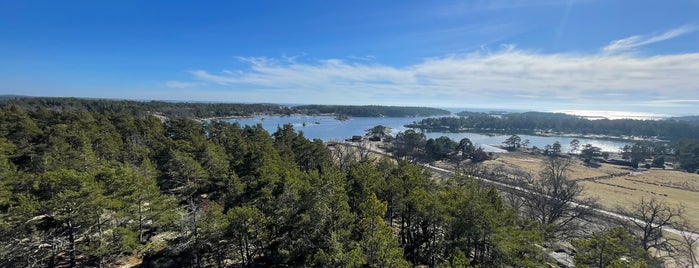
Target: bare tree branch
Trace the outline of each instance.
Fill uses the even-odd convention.
[[[552,157],[544,161],[539,180],[534,181],[531,185],[531,191],[524,192],[524,213],[544,226],[546,234],[549,238],[556,236],[575,236],[578,229],[577,220],[584,218],[592,213],[592,209],[595,205],[595,200],[590,198],[582,198],[583,187],[573,180],[568,180],[568,174],[571,164],[571,160],[567,158]]]
[[[636,235],[643,250],[655,249],[659,252],[667,253],[669,257],[673,257],[677,250],[677,240],[664,235],[663,230],[665,228],[680,226],[683,221],[683,208],[680,206],[672,206],[655,198],[647,199],[642,197],[639,202],[632,205],[632,210],[626,213],[635,220],[630,221],[629,227]]]

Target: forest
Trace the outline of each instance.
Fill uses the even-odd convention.
[[[406,117],[448,115],[452,112],[440,109],[424,107],[383,106],[311,105],[289,106],[274,104],[213,103],[148,101],[71,98],[43,97],[0,96],[0,107],[5,107],[13,105],[27,109],[42,108],[61,111],[82,111],[102,113],[107,112],[142,116],[149,114],[160,114],[167,117],[184,117],[204,119],[209,118],[220,118],[238,116],[249,116],[260,114],[289,115],[294,114],[328,114],[358,117]]]
[[[565,209],[568,203],[553,202],[547,195],[532,195],[529,213],[522,214],[507,203],[497,188],[463,175],[454,175],[437,180],[422,166],[399,159],[360,157],[350,154],[340,160],[321,140],[309,140],[289,125],[281,126],[273,133],[266,132],[261,125],[247,126],[216,120],[202,122],[187,118],[162,119],[151,115],[107,110],[97,111],[6,105],[0,109],[0,255],[0,267],[108,267],[131,264],[141,267],[257,267],[280,266],[329,267],[408,267],[418,265],[433,267],[537,267],[553,262],[542,246],[555,238],[576,234],[567,230],[568,214],[578,211]],[[658,237],[639,243],[630,231],[617,229],[575,239],[578,250],[575,261],[581,265],[601,262],[629,267],[658,266],[660,262],[642,247],[658,241]],[[555,217],[534,210],[554,206]],[[599,256],[594,253],[609,247],[615,250]],[[543,178],[562,180],[542,173]],[[576,190],[569,185],[560,189]]]
[[[61,111],[40,108],[28,111],[9,105],[0,111],[0,230],[0,267],[45,267],[110,266],[135,256],[143,261],[143,267],[197,267],[254,266],[383,267],[425,264],[433,266],[498,265],[527,266],[543,261],[541,253],[533,244],[541,240],[541,233],[535,225],[504,205],[496,190],[464,177],[455,177],[438,184],[420,167],[405,162],[379,161],[353,161],[342,170],[333,162],[327,149],[320,140],[310,141],[286,125],[270,135],[260,126],[242,126],[219,121],[204,123],[185,118],[162,121],[152,116],[137,116],[107,112]]]
[[[659,120],[610,119],[590,120],[576,116],[558,113],[528,112],[493,115],[485,113],[461,112],[458,117],[427,118],[408,126],[429,131],[446,131],[450,132],[483,131],[517,132],[521,134],[540,132],[558,134],[603,135],[616,137],[629,136],[677,141],[683,138],[699,139],[699,123],[686,118]]]
[[[410,117],[427,116],[450,115],[450,111],[435,108],[423,107],[391,106],[383,106],[371,105],[359,106],[337,105],[303,105],[299,106],[295,106],[294,109],[297,113],[306,114],[339,114],[357,117]]]
[[[259,113],[284,114],[289,114],[293,113],[289,108],[274,104],[247,104],[225,103],[212,103],[147,101],[71,98],[47,97],[17,97],[15,98],[8,98],[0,102],[0,107],[16,106],[26,110],[40,108],[58,111],[82,111],[100,113],[109,113],[126,114],[136,116],[144,116],[150,114],[161,114],[168,117],[208,118],[215,117],[238,116],[247,116]]]

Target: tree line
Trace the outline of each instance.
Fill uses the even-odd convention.
[[[292,107],[296,112],[304,114],[338,114],[357,117],[410,117],[427,116],[450,115],[451,112],[443,109],[424,107],[394,106],[389,106],[367,105],[362,106],[346,105],[303,105]]]
[[[452,113],[442,109],[423,107],[381,106],[369,105],[365,106],[339,105],[312,105],[290,106],[275,104],[212,103],[194,102],[141,101],[98,99],[43,97],[17,97],[13,98],[0,99],[0,107],[7,107],[13,105],[25,109],[34,109],[39,108],[62,111],[82,111],[100,113],[114,113],[136,115],[142,116],[147,114],[156,113],[168,117],[210,118],[234,116],[251,116],[257,114],[275,114],[280,115],[303,114],[333,114],[358,117],[406,117],[448,115]]]
[[[465,161],[472,163],[479,163],[490,159],[491,155],[485,152],[482,147],[476,147],[469,138],[462,138],[458,143],[448,137],[444,136],[434,139],[432,138],[428,139],[424,133],[409,129],[403,132],[397,133],[395,138],[389,151],[396,157],[415,162],[427,163],[435,161],[446,161],[458,164]]]
[[[663,120],[606,119],[592,120],[566,114],[533,112],[502,114],[496,116],[484,113],[467,112],[456,114],[463,116],[455,117],[427,118],[409,125],[407,127],[418,128],[429,131],[463,132],[468,131],[482,131],[532,133],[539,132],[590,135],[604,135],[617,137],[630,136],[664,139],[674,141],[678,141],[683,138],[694,139],[699,139],[699,125],[696,121],[667,119]]]
[[[156,113],[168,117],[177,117],[204,118],[234,116],[247,116],[261,113],[278,114],[290,114],[294,112],[288,107],[275,104],[253,104],[231,103],[208,103],[186,102],[148,101],[117,100],[101,99],[70,98],[48,97],[21,97],[23,98],[9,99],[0,101],[0,107],[16,106],[22,109],[46,109],[58,111],[81,111],[97,113],[108,113],[127,114],[135,116],[143,116],[149,114]]]
[[[643,141],[637,141],[620,148],[622,159],[627,161],[621,162],[615,160],[614,164],[619,164],[626,165],[633,168],[639,168],[641,163],[646,163],[641,167],[650,168],[665,168],[665,163],[671,160],[678,165],[676,167],[692,173],[699,171],[699,140],[695,139],[683,139],[674,143]],[[552,144],[544,146],[544,148],[528,147],[529,141],[523,140],[516,134],[507,138],[503,143],[508,151],[514,151],[525,150],[532,153],[540,152],[544,155],[551,156],[558,156],[562,154],[562,145],[558,140]],[[601,151],[601,148],[588,144],[580,144],[579,139],[573,139],[569,145],[570,151],[566,153],[575,154],[589,166],[603,158],[607,161],[611,153]],[[645,162],[650,159],[650,164]]]

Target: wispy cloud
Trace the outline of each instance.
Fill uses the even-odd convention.
[[[372,61],[376,60],[376,57],[374,55],[358,56],[350,55],[346,57],[351,60],[364,61]]]
[[[699,99],[662,99],[664,100],[659,100],[649,101],[648,103],[650,104],[668,106],[666,105],[678,106],[695,105],[699,105]]]
[[[511,9],[535,7],[548,6],[557,6],[568,5],[572,2],[580,3],[583,2],[591,2],[596,0],[529,0],[525,1],[519,0],[478,0],[474,1],[460,1],[455,4],[440,6],[430,12],[440,16],[448,15],[460,15],[471,12],[493,11],[497,11]]]
[[[667,40],[699,30],[699,26],[698,28],[697,25],[688,24],[658,34],[652,35],[637,35],[622,39],[613,41],[608,45],[601,49],[606,52],[618,52],[627,51],[638,47],[663,41]]]
[[[550,54],[522,50],[510,45],[495,52],[482,51],[466,54],[425,59],[417,64],[401,67],[394,67],[371,62],[330,59],[308,62],[293,62],[270,58],[238,58],[249,65],[248,69],[217,71],[197,70],[189,72],[197,82],[208,83],[224,89],[245,89],[250,94],[275,92],[270,97],[295,102],[354,103],[386,103],[392,100],[410,100],[414,103],[442,103],[446,106],[478,102],[516,102],[522,99],[544,102],[557,102],[561,105],[589,102],[598,105],[611,105],[622,96],[635,96],[624,101],[632,102],[651,99],[699,99],[699,84],[695,83],[699,71],[699,53],[695,53],[646,57],[630,54],[570,54],[566,53]]]
[[[496,10],[516,8],[531,7],[543,6],[558,5],[567,5],[574,0],[531,0],[527,1],[513,0],[488,0],[486,1],[478,1],[479,5],[482,9],[491,10]],[[575,2],[590,2],[590,0],[578,0]]]

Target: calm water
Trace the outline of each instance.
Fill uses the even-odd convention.
[[[260,124],[271,133],[285,124],[292,124],[297,131],[303,132],[304,136],[310,139],[320,139],[324,141],[338,141],[346,139],[354,135],[364,135],[365,131],[377,125],[384,125],[393,129],[392,135],[407,129],[403,126],[426,117],[401,118],[387,117],[382,118],[372,117],[355,117],[347,121],[340,121],[328,116],[313,116],[295,115],[293,116],[261,116],[239,119],[228,119],[232,122],[237,122],[243,125],[253,125]],[[476,133],[452,133],[432,132],[426,134],[428,138],[437,138],[441,136],[446,136],[457,142],[463,138],[468,138],[477,146],[481,146],[487,151],[499,151],[490,145],[500,145],[511,135],[487,135]],[[574,139],[570,137],[550,137],[527,135],[522,135],[514,133],[519,135],[522,139],[530,141],[529,147],[536,146],[540,148],[558,141],[562,144],[563,151],[567,152],[570,141]],[[581,145],[589,143],[602,149],[602,151],[617,152],[620,148],[629,143],[615,140],[590,139],[578,138]]]

